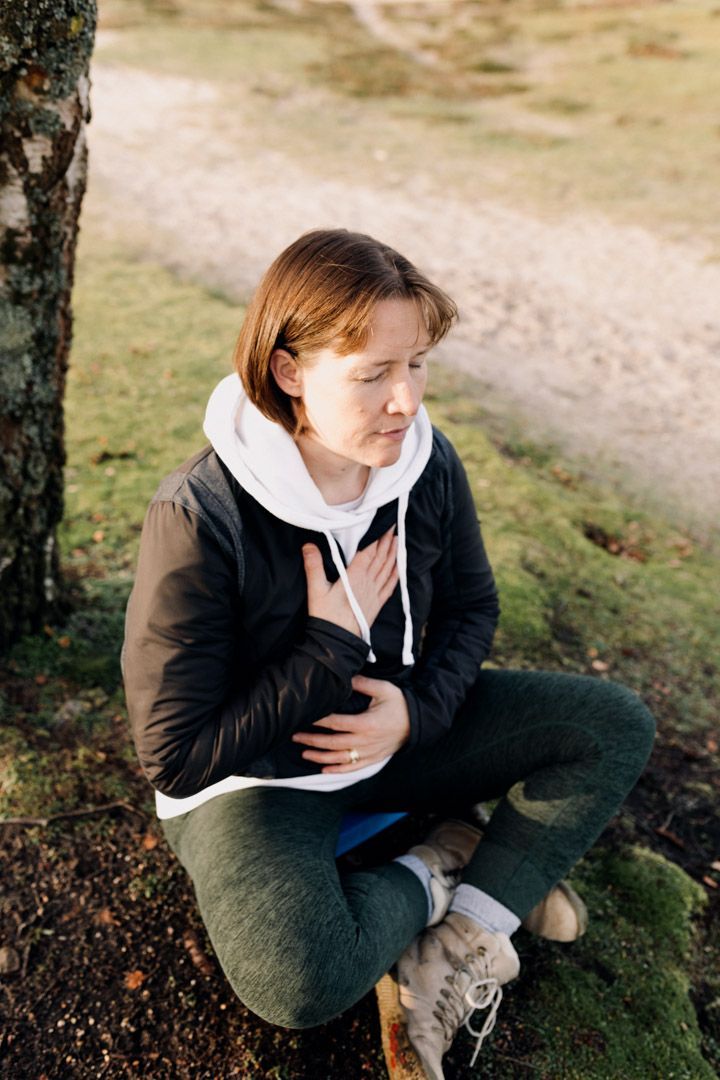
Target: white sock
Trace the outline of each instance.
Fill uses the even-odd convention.
[[[462,882],[456,889],[450,905],[449,912],[456,912],[465,915],[490,932],[501,932],[510,936],[519,928],[521,920],[511,911],[492,897],[476,887]]]
[[[422,859],[417,856],[409,854],[405,854],[396,858],[393,861],[404,866],[415,874],[424,888],[426,895],[428,907],[428,921],[431,919],[434,908],[434,900],[431,893],[430,884],[432,877],[431,871]]]

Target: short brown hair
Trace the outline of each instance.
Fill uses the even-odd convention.
[[[282,252],[265,273],[247,309],[234,352],[234,364],[250,400],[266,417],[283,425],[295,437],[299,430],[293,399],[278,387],[269,364],[274,349],[283,348],[298,360],[310,360],[314,352],[331,345],[340,354],[346,355],[365,346],[375,305],[381,300],[403,298],[417,301],[432,345],[445,337],[458,313],[455,303],[398,252],[366,235],[336,229],[307,232]]]

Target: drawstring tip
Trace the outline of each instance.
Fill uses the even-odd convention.
[[[377,659],[371,647],[366,662],[371,663],[376,663]]]

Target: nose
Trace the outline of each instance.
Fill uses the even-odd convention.
[[[422,398],[421,390],[408,378],[401,378],[394,382],[392,389],[392,395],[386,408],[390,414],[398,414],[413,417],[417,414]]]

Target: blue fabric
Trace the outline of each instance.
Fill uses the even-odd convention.
[[[403,812],[390,813],[366,813],[350,812],[344,816],[335,852],[336,857],[340,856],[372,837],[406,816]]]

